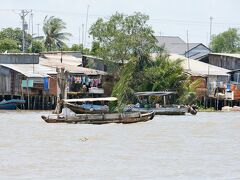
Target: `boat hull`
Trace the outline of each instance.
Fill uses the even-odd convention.
[[[17,106],[16,104],[1,104],[0,107],[1,110],[15,110]]]
[[[0,109],[3,110],[15,110],[17,107],[17,105],[24,104],[25,102],[25,100],[11,99],[13,100],[9,100],[5,101],[5,100],[1,102],[0,103]]]
[[[45,122],[50,123],[71,123],[90,124],[99,124],[118,123],[127,124],[131,123],[144,122],[151,120],[154,118],[154,112],[143,113],[143,114],[139,112],[134,112],[130,113],[115,113],[109,114],[111,113],[95,114],[77,114],[74,116],[70,116],[62,117],[58,115],[51,115],[47,117],[46,116],[42,116],[42,118]]]
[[[181,108],[175,107],[162,107],[160,108],[153,108],[149,109],[145,108],[132,108],[132,111],[136,112],[140,111],[139,112],[143,113],[147,112],[154,111],[156,115],[185,115],[185,113],[189,111],[188,110],[186,107],[179,107]]]

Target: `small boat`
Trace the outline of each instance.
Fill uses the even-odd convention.
[[[125,124],[141,122],[145,122],[153,119],[155,114],[154,112],[141,113],[139,112],[130,112],[126,113],[112,113],[92,114],[77,114],[69,116],[66,116],[54,114],[47,116],[41,116],[44,121],[48,123],[71,123],[90,124],[96,124],[101,125],[99,124],[117,123],[121,123]]]
[[[171,106],[166,106],[162,107],[164,106],[157,108],[142,108],[134,107],[133,106],[132,111],[138,111],[143,113],[144,112],[154,111],[156,115],[184,115],[188,112],[188,108],[183,106],[179,106],[173,105]]]
[[[160,91],[156,92],[138,92],[134,94],[138,99],[140,103],[141,102],[145,99],[146,101],[146,97],[152,96],[159,97],[163,97],[164,105],[160,106],[159,104],[156,104],[155,107],[152,107],[148,104],[147,103],[145,107],[141,107],[139,102],[137,105],[130,106],[130,108],[125,108],[128,109],[130,111],[138,111],[143,112],[154,111],[156,115],[185,115],[186,113],[190,113],[194,115],[197,113],[196,109],[192,108],[191,106],[175,105],[165,105],[166,103],[166,96],[173,95],[177,93],[175,92],[171,92]]]
[[[18,107],[17,106],[25,103],[25,100],[16,99],[12,99],[10,100],[4,100],[0,102],[0,109],[3,110],[14,110]]]
[[[108,113],[109,111],[109,107],[106,105],[101,105],[105,103],[103,102],[117,101],[117,98],[113,97],[104,97],[100,98],[91,98],[73,99],[63,99],[63,103],[65,107],[69,108],[69,109],[77,114],[91,114]],[[98,103],[98,105],[97,105],[93,103]],[[100,106],[99,104],[100,102]]]

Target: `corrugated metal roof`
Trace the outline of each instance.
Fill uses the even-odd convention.
[[[39,64],[0,64],[2,66],[11,69],[20,73],[26,76],[27,77],[47,77],[49,73],[50,74],[56,74],[56,70],[54,68],[50,68],[45,66],[43,66]]]
[[[55,66],[69,65],[78,66],[82,64],[82,58],[78,58],[74,56],[65,54],[62,54],[62,64],[61,61],[61,53],[56,53],[58,54],[46,54],[42,55],[45,56],[40,58],[40,62],[39,63],[43,65],[52,66],[50,65]]]
[[[181,43],[179,44],[184,43],[185,43],[180,37],[176,36],[156,36],[156,40],[157,39],[159,44],[164,44],[164,43],[169,44],[176,43],[174,44],[179,43]]]
[[[228,71],[229,73],[229,70],[219,67],[202,62],[192,59],[189,58],[189,67],[188,64],[188,58],[185,57],[180,55],[172,54],[171,53],[170,58],[171,60],[175,60],[179,59],[183,60],[182,65],[185,71],[189,72],[190,74],[199,75],[207,76],[208,75],[229,76]]]
[[[211,55],[227,56],[230,57],[240,58],[240,54],[236,54],[224,53],[211,53]]]
[[[82,60],[81,58],[77,58],[73,56],[69,55],[63,55],[62,58],[62,64],[60,60],[61,56],[62,55],[58,54],[56,55],[48,55],[44,56],[47,58],[43,58],[41,57],[39,61],[39,64],[52,68],[63,68],[71,73],[91,75],[106,75],[107,73],[103,71],[96,70],[94,69],[86,68],[79,66],[81,64]]]
[[[190,43],[187,45],[180,37],[176,36],[156,36],[157,41],[159,46],[164,46],[166,50],[170,53],[179,54],[183,55],[184,54],[188,51],[188,47],[189,45],[189,50],[199,45],[201,43]]]

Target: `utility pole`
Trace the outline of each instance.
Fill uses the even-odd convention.
[[[80,48],[81,40],[81,27],[79,27],[79,44],[78,42],[79,46]]]
[[[188,33],[188,29],[187,32],[187,55],[186,53],[188,60],[188,68],[190,71],[190,66],[189,53],[189,46]]]
[[[89,8],[90,7],[88,4],[87,9],[86,22],[85,26],[86,24],[85,29],[85,39],[84,43],[86,46],[87,37],[87,33],[88,29],[87,31],[88,26],[87,28],[88,24],[88,20]]]
[[[209,46],[209,48],[211,43],[212,37],[212,25],[213,17],[211,15],[210,20],[210,34],[209,41],[210,39]]]
[[[32,24],[30,25],[32,25],[31,29],[31,33],[32,37],[32,39],[34,34],[33,31],[34,27],[33,22],[33,13],[31,13],[31,20]]]
[[[27,24],[25,22],[25,18],[29,12],[32,12],[32,10],[28,11],[29,10],[22,10],[20,14],[19,12],[20,17],[22,21],[22,40],[23,38],[22,43],[22,51],[24,54],[25,50],[25,31],[27,28]]]
[[[82,53],[83,55],[84,43],[84,24],[82,24]]]
[[[37,24],[38,36],[39,38],[39,28],[40,24]]]
[[[31,52],[34,53],[33,50],[33,34],[34,36],[33,29],[34,25],[33,24],[33,14],[31,11],[31,17],[30,15],[31,19],[31,24],[32,22],[31,27],[31,35],[32,39],[31,44]],[[34,62],[33,64],[33,75],[34,73]],[[29,23],[29,25],[30,25],[30,24]]]

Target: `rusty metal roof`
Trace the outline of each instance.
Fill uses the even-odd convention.
[[[184,62],[182,62],[182,66],[185,71],[190,73],[191,74],[201,75],[208,76],[206,75],[223,76],[229,76],[228,72],[231,72],[227,69],[226,69],[219,67],[206,63],[197,60],[191,59],[189,57],[189,59],[184,56],[173,54],[171,54],[169,58],[172,60],[175,60],[180,59]]]

